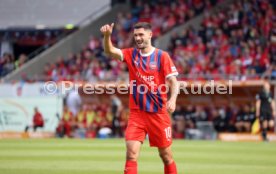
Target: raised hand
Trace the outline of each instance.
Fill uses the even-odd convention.
[[[107,24],[101,27],[100,32],[101,30],[101,32],[104,36],[108,36],[112,34],[113,29],[114,25],[114,23],[110,24],[112,25]]]

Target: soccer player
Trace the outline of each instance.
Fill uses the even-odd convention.
[[[39,111],[37,107],[35,107],[34,110],[33,123],[31,127],[33,128],[34,132],[36,132],[37,128],[43,128],[44,126],[44,120],[42,115]],[[26,126],[25,131],[26,132],[27,132],[30,126]]]
[[[275,103],[270,92],[270,86],[269,82],[266,81],[264,85],[263,89],[256,97],[256,117],[260,119],[262,135],[262,137],[264,141],[268,141],[267,136],[267,132],[269,129],[270,128],[272,129],[274,125],[274,117],[276,116],[276,112]]]
[[[106,54],[112,57],[125,62],[129,68],[130,90],[129,104],[130,112],[129,119],[125,137],[127,150],[124,174],[137,174],[137,161],[141,146],[147,134],[148,134],[150,145],[158,148],[159,154],[164,164],[164,174],[177,174],[177,168],[172,156],[171,146],[172,142],[171,122],[169,112],[171,113],[175,110],[178,91],[178,83],[176,77],[178,73],[168,53],[152,46],[151,41],[152,35],[151,24],[144,22],[140,22],[134,25],[133,35],[136,46],[135,48],[119,49],[113,46],[111,40],[111,36],[114,25],[114,23],[105,25],[100,29],[104,37],[104,50]],[[167,89],[165,86],[166,82],[168,84],[171,97],[167,98]]]

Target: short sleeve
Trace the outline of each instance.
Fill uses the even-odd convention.
[[[257,99],[255,100],[259,100],[260,98],[260,94],[257,94],[255,98]]]
[[[125,49],[121,49],[122,55],[121,60],[126,62],[126,63],[130,62],[132,55],[133,49],[131,48],[127,48]]]
[[[167,78],[173,76],[177,76],[178,74],[177,70],[170,57],[168,53],[166,52],[164,52],[161,59],[161,69],[163,70],[164,74],[165,77]]]

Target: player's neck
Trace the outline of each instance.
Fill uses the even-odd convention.
[[[140,50],[142,55],[143,53],[144,55],[148,54],[152,52],[153,49],[154,51],[154,47],[152,46],[148,46],[150,47],[147,47],[143,49]]]

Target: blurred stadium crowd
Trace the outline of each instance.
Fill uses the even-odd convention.
[[[65,105],[61,119],[58,126],[56,130],[56,136],[61,138],[62,137],[88,138],[92,138],[99,137],[103,136],[103,135],[111,137],[123,137],[124,133],[127,123],[128,114],[128,110],[121,108],[118,112],[118,121],[115,129],[113,122],[113,116],[110,107],[103,105],[98,105],[92,104],[94,105],[83,105],[80,111],[75,115]],[[100,132],[103,130],[107,130],[107,132],[103,134]]]
[[[111,102],[107,104],[82,104],[80,99],[79,104],[70,104],[67,98],[67,105],[64,109],[60,121],[59,125],[56,130],[57,136],[60,137],[89,137],[101,137],[100,129],[110,129],[109,136],[119,137],[123,137],[127,123],[129,110],[127,106],[124,106],[118,97],[111,96]],[[227,106],[216,106],[212,105],[208,106],[193,105],[191,104],[185,106],[177,105],[176,111],[171,116],[173,123],[173,136],[176,138],[184,138],[188,130],[196,130],[199,122],[212,122],[216,132],[232,132],[247,133],[251,132],[252,125],[256,118],[255,115],[255,103],[249,103],[245,105],[236,105],[232,104]]]
[[[230,6],[227,10],[221,10],[211,15],[206,10],[204,13],[204,18],[199,31],[192,28],[184,30],[179,34],[175,33],[171,40],[171,44],[168,50],[172,50],[173,57],[177,63],[181,74],[185,74],[187,78],[220,79],[226,78],[236,80],[257,79],[264,75],[271,75],[275,79],[276,45],[276,24],[275,1],[261,1],[256,0],[252,1],[238,1]],[[198,77],[193,77],[194,74],[198,74]]]
[[[239,1],[233,4],[226,10],[224,9],[211,15],[208,11],[218,1],[199,1],[179,1],[159,3],[159,1],[152,1],[148,3],[140,1],[136,1],[133,5],[131,12],[125,14],[121,13],[118,14],[114,33],[112,38],[118,47],[125,48],[132,46],[133,42],[131,33],[132,25],[138,21],[147,21],[152,23],[154,38],[155,38],[165,33],[174,27],[184,23],[195,16],[202,13],[204,14],[204,19],[199,30],[191,28],[185,29],[180,33],[174,33],[168,50],[172,56],[182,79],[231,79],[236,80],[257,79],[263,76],[268,76],[274,79],[276,72],[275,62],[276,58],[276,25],[275,2],[267,0],[265,1],[252,0],[246,1]],[[90,42],[78,53],[68,53],[68,58],[60,57],[57,62],[49,63],[44,66],[44,77],[25,77],[27,81],[40,81],[51,80],[58,81],[62,80],[83,81],[83,80],[92,82],[101,81],[127,80],[127,68],[123,63],[112,60],[104,55],[101,40],[102,39],[91,36]],[[1,77],[15,69],[26,61],[26,56],[20,56],[16,61],[12,55],[7,54],[1,59],[0,66],[0,71]]]
[[[131,12],[125,14],[121,13],[118,14],[114,33],[112,38],[118,47],[123,48],[129,47],[133,45],[133,41],[131,31],[133,24],[139,21],[147,21],[152,23],[153,28],[154,38],[160,36],[174,27],[184,23],[195,16],[210,8],[217,3],[217,0],[200,1],[162,1],[164,2],[156,0],[147,2],[141,1],[133,1]],[[36,81],[55,80],[53,81],[66,80],[79,81],[83,80],[88,81],[111,81],[118,80],[124,73],[123,77],[127,76],[127,69],[125,65],[121,63],[108,58],[104,55],[101,40],[102,39],[91,36],[90,42],[86,45],[80,53],[68,53],[68,58],[60,57],[57,62],[49,63],[44,66],[44,77],[23,77],[27,81]],[[0,72],[5,72],[0,74],[4,75],[15,69],[14,64],[14,58],[10,60],[11,59],[5,56],[0,64]]]

